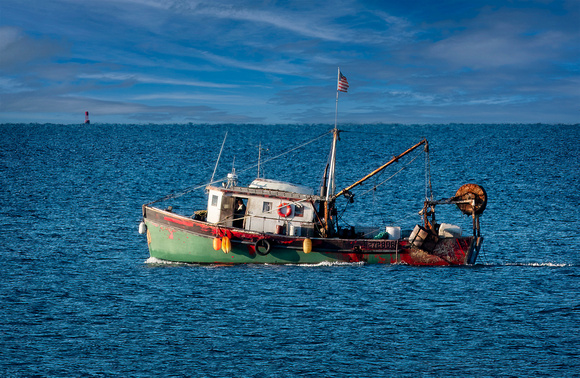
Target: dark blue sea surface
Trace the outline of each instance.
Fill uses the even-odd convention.
[[[142,204],[173,194],[165,203],[185,215],[206,207],[203,189],[176,196],[210,180],[226,131],[228,135],[215,177],[224,177],[234,166],[243,185],[256,178],[258,150],[261,141],[262,176],[318,187],[329,154],[331,125],[108,125],[2,124],[0,142],[0,375],[8,377],[51,376],[331,377],[438,376],[574,376],[580,371],[580,125],[343,125],[338,151],[337,187],[345,187],[426,136],[430,143],[431,179],[436,199],[450,197],[465,182],[482,184],[490,200],[481,220],[484,245],[477,265],[466,267],[422,267],[348,264],[297,266],[202,266],[166,263],[149,259],[146,238],[137,232]],[[362,186],[355,196],[355,203],[344,209],[342,224],[415,225],[425,193],[425,158],[422,154],[409,157]],[[438,220],[462,223],[469,233],[469,219],[453,208],[442,208]],[[293,148],[321,136],[300,150]]]

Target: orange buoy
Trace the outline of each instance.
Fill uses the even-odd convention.
[[[230,239],[226,236],[225,235],[222,239],[221,243],[222,251],[225,253],[229,253],[231,250],[231,244]]]
[[[213,246],[214,250],[219,251],[222,247],[222,242],[220,238],[217,237],[213,239]]]

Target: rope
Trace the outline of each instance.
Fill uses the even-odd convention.
[[[479,257],[483,265],[489,265],[489,263],[487,261],[487,257],[485,254],[485,250],[484,245],[481,245],[479,255]]]
[[[393,222],[386,224],[389,226],[393,226],[402,224],[405,221],[411,218],[416,217],[419,215],[416,213],[411,213],[411,214],[405,217],[399,219]],[[419,217],[420,219],[420,216]]]
[[[430,156],[429,151],[430,150],[426,149],[425,154],[425,198],[428,199],[433,200],[434,197],[433,194],[431,179],[430,164]]]
[[[373,215],[372,213],[373,219],[373,224],[377,224],[376,220],[377,216],[376,196],[376,190],[377,186],[376,183],[373,189],[372,199],[372,203]],[[376,179],[375,182],[377,181]]]
[[[158,202],[162,202],[171,199],[179,198],[180,197],[195,190],[206,187],[209,183],[206,183],[202,184],[197,184],[193,187],[189,187],[183,190],[182,192],[169,194],[163,197],[148,203],[145,205],[148,206],[154,204]],[[226,178],[222,178],[220,181]]]

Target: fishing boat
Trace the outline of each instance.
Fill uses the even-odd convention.
[[[196,211],[193,216],[179,215],[170,207],[164,209],[152,203],[143,205],[143,220],[140,225],[140,232],[146,234],[150,256],[162,260],[187,263],[212,264],[244,264],[251,263],[274,264],[313,264],[325,262],[356,262],[390,264],[401,263],[412,265],[463,265],[475,263],[482,244],[479,219],[487,204],[487,194],[481,186],[474,184],[465,184],[450,198],[436,200],[427,197],[420,212],[423,222],[407,232],[398,226],[341,228],[337,224],[337,200],[342,197],[348,201],[353,199],[352,190],[421,146],[427,154],[430,144],[424,139],[351,185],[335,193],[333,185],[335,175],[334,168],[335,155],[333,154],[323,185],[318,193],[306,186],[270,179],[256,178],[247,186],[240,185],[235,170],[228,174],[222,185],[207,185],[207,209]],[[472,232],[462,236],[462,228],[448,223],[438,223],[436,219],[436,205],[456,205],[460,211],[472,218]],[[340,131],[334,128],[332,150],[336,152],[336,144]]]
[[[213,180],[205,188],[207,196],[207,206],[190,216],[176,213],[171,206],[164,209],[155,201],[142,206],[143,219],[139,226],[139,233],[146,234],[150,257],[173,262],[205,264],[316,264],[328,262],[395,264],[434,266],[475,264],[483,241],[480,230],[480,217],[487,205],[487,194],[480,185],[469,183],[461,186],[452,197],[435,200],[430,189],[419,212],[422,221],[411,229],[390,225],[377,225],[373,227],[341,226],[338,221],[337,201],[354,202],[353,190],[388,167],[412,152],[421,149],[429,155],[429,143],[425,138],[352,184],[340,190],[335,189],[337,143],[341,132],[336,126],[327,134],[332,136],[329,161],[321,175],[323,179],[319,190],[299,184],[257,177],[248,185],[241,185],[234,168],[220,183]],[[471,230],[464,235],[462,227],[448,223],[438,223],[435,210],[438,205],[454,205],[463,213],[470,217]],[[341,75],[339,70],[339,91]]]

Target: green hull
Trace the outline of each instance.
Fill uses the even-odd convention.
[[[264,256],[254,252],[253,244],[248,244],[240,242],[232,242],[231,251],[227,254],[221,249],[216,251],[213,247],[213,238],[198,235],[146,221],[147,229],[147,234],[150,256],[162,260],[188,263],[211,264],[315,264],[326,262],[347,262],[392,263],[401,262],[396,253],[390,254],[386,253],[380,254],[363,254],[359,255],[327,252],[322,253],[314,251],[305,254],[302,250],[283,248],[273,246],[268,254]]]
[[[454,249],[443,258],[435,256],[413,248],[405,248],[389,251],[364,252],[344,251],[317,251],[315,247],[310,253],[306,253],[295,244],[291,246],[273,243],[268,253],[264,256],[256,252],[255,243],[248,240],[232,240],[230,252],[226,253],[221,249],[214,250],[214,237],[210,235],[202,235],[176,227],[145,220],[150,256],[162,260],[187,263],[208,264],[311,264],[345,262],[349,263],[360,262],[375,264],[384,264],[403,263],[413,265],[463,265],[468,261],[464,260],[469,253],[466,248],[456,248],[459,239],[450,239],[448,248]],[[448,260],[452,254],[459,259],[453,261]],[[471,244],[471,237],[464,242]],[[472,249],[467,243],[465,247]]]

